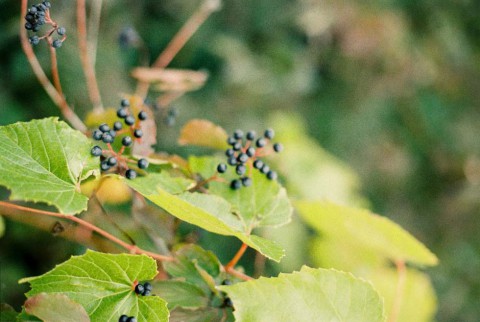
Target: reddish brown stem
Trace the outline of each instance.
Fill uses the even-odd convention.
[[[57,91],[46,75],[38,60],[28,39],[27,32],[24,26],[24,15],[26,14],[28,2],[27,0],[22,0],[21,4],[20,19],[20,39],[22,47],[34,73],[42,86],[53,101],[59,108],[66,120],[76,129],[85,133],[87,128],[80,119],[71,109],[68,105],[63,95]]]
[[[72,221],[88,229],[88,230],[93,231],[134,254],[145,254],[159,261],[175,261],[173,257],[157,254],[152,252],[146,251],[134,245],[130,245],[98,227],[86,221],[72,215],[68,215],[47,211],[35,209],[14,204],[2,201],[0,201],[0,213],[5,216],[20,214],[25,215],[36,214],[60,218]]]
[[[245,252],[247,250],[248,246],[247,244],[243,243],[238,251],[232,259],[225,267],[225,271],[228,272],[232,269],[234,268],[234,267],[238,262],[241,258]]]
[[[398,276],[398,280],[396,289],[395,296],[390,314],[387,322],[396,322],[399,316],[404,294],[405,285],[406,281],[407,273],[405,262],[402,260],[397,260],[395,263],[397,270]]]
[[[99,111],[103,110],[103,106],[95,73],[95,70],[88,53],[87,29],[86,18],[86,11],[85,0],[77,0],[77,18],[78,40],[80,57],[83,69],[85,75],[88,93],[95,110]]]

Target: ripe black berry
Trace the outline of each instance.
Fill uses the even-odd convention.
[[[144,291],[142,295],[146,296],[150,295],[153,288],[151,284],[149,282],[145,282],[144,285]]]
[[[250,141],[253,141],[255,139],[256,133],[253,131],[248,131],[246,135],[246,139]]]
[[[127,320],[127,322],[137,322],[137,319],[134,317],[129,317]]]
[[[258,140],[257,138],[256,145],[259,149],[260,148],[265,146],[266,144],[266,140],[263,138],[259,138]]]
[[[223,305],[221,306],[226,307],[233,307],[233,303],[231,299],[228,297],[227,296],[224,300]]]
[[[101,156],[102,154],[102,149],[98,146],[94,146],[91,150],[91,154],[96,157]]]
[[[218,163],[217,170],[220,173],[225,173],[227,169],[227,165],[223,163],[220,163],[219,165]]]
[[[95,130],[92,134],[93,139],[97,140],[101,140],[103,135],[103,133],[99,130]]]
[[[283,145],[279,143],[275,143],[273,146],[274,151],[277,152],[281,152],[283,149]]]
[[[141,111],[140,113],[139,111],[138,117],[141,121],[142,119],[142,121],[147,119],[147,113],[145,111]]]
[[[241,179],[243,186],[247,187],[252,185],[252,179],[249,177],[245,177],[241,178]]]
[[[276,172],[272,170],[271,170],[269,171],[268,171],[267,175],[266,175],[269,180],[276,180],[278,176]]]
[[[259,169],[261,169],[262,168],[264,164],[262,160],[257,159],[257,161],[256,159],[253,163],[254,168]]]
[[[231,285],[232,285],[232,283],[230,279],[225,279],[222,283],[222,285],[228,285],[226,286]]]
[[[124,118],[128,115],[127,110],[126,108],[121,108],[117,110],[117,116],[120,118]]]
[[[148,162],[146,159],[143,158],[138,160],[137,164],[140,169],[145,169],[147,168],[149,163]]]
[[[108,165],[111,166],[115,166],[117,163],[117,159],[114,157],[109,157],[107,160]]]
[[[231,156],[227,161],[228,164],[232,166],[236,165],[237,163],[237,158],[236,160],[235,156]]]
[[[117,121],[116,121],[113,126],[113,129],[116,131],[118,131],[122,129],[122,127],[123,127],[121,122]]]
[[[236,151],[240,151],[242,147],[242,144],[240,142],[236,142],[233,146],[233,150]]]
[[[132,179],[136,178],[137,174],[134,170],[130,169],[127,170],[125,175],[127,179]]]
[[[99,130],[105,133],[105,132],[109,132],[110,131],[110,127],[106,124],[104,123],[99,126]]]
[[[240,189],[242,185],[241,181],[237,179],[233,180],[232,180],[230,185],[231,189],[236,190]]]
[[[266,174],[270,171],[270,167],[266,164],[264,164],[260,170],[261,173]]]
[[[57,31],[58,35],[63,36],[64,36],[66,32],[66,28],[65,27],[61,27],[57,29]]]
[[[241,164],[240,164],[236,166],[236,172],[238,175],[242,175],[245,174],[246,170],[247,170],[245,165]]]
[[[34,36],[29,37],[29,40],[30,44],[34,45],[34,46],[39,44],[40,40],[38,36],[34,35]]]
[[[245,153],[240,153],[237,160],[241,163],[244,163],[248,161],[249,156]]]
[[[233,136],[229,137],[228,136],[227,142],[228,144],[233,146],[237,141]]]
[[[135,122],[135,118],[133,116],[129,115],[125,117],[125,123],[130,126],[134,124]]]
[[[239,140],[243,138],[243,131],[239,130],[235,130],[233,136],[235,139]]]
[[[144,290],[144,285],[143,285],[139,283],[139,285],[138,283],[135,287],[135,293],[140,294],[142,294],[143,293],[145,289]]]
[[[122,145],[124,146],[128,146],[132,145],[133,141],[131,137],[130,136],[127,136],[123,137],[122,141]]]
[[[105,143],[112,143],[114,140],[113,136],[110,133],[106,132],[108,133],[103,133],[102,137],[102,141]]]
[[[137,138],[141,138],[143,135],[143,131],[140,129],[135,129],[134,132],[134,136]]]
[[[255,148],[251,147],[250,147],[246,150],[246,154],[249,156],[247,157],[253,157],[255,154]]]
[[[129,317],[127,315],[123,314],[124,315],[121,315],[118,321],[121,322],[127,322],[127,321]]]
[[[273,138],[275,134],[274,130],[272,129],[269,129],[265,130],[264,134],[265,138],[269,139],[273,139]]]
[[[60,48],[61,47],[63,43],[60,39],[57,39],[52,42],[52,47],[58,49],[56,48]]]
[[[108,161],[102,161],[100,165],[102,171],[106,171],[110,169],[110,167],[107,162]]]
[[[121,106],[124,107],[129,107],[130,105],[130,104],[129,100],[125,99],[122,99],[121,102]]]
[[[228,149],[225,151],[225,155],[228,157],[230,157],[234,155],[235,151],[232,149]]]

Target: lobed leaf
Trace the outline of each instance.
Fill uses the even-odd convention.
[[[303,266],[300,271],[289,274],[281,274],[275,278],[262,278],[229,286],[220,286],[219,289],[227,293],[233,302],[235,321],[289,321],[293,320],[298,322],[323,321],[342,321],[371,322],[384,321],[383,301],[370,284],[349,274],[331,269],[315,269]]]
[[[47,118],[28,122],[22,122],[0,127],[0,173],[9,174],[0,176],[0,184],[6,187],[12,191],[10,198],[16,200],[43,202],[58,208],[60,212],[67,214],[75,214],[87,209],[88,198],[81,194],[79,185],[82,180],[99,171],[99,161],[91,156],[90,151],[92,146],[89,140],[81,133],[72,129],[65,123],[55,118]]]
[[[83,306],[92,321],[117,321],[122,314],[136,317],[138,321],[168,321],[169,315],[165,301],[156,296],[139,296],[134,291],[134,286],[135,281],[151,280],[156,276],[157,272],[156,262],[151,258],[145,255],[107,254],[87,250],[86,254],[79,256],[73,256],[67,261],[58,265],[50,271],[40,276],[21,279],[20,283],[30,282],[31,290],[25,295],[29,298],[41,293],[56,294],[63,294]]]

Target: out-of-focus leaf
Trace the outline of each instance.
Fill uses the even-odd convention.
[[[89,322],[90,318],[84,308],[79,304],[73,301],[64,294],[56,294],[41,293],[29,298],[24,304],[26,312],[39,318],[46,322]]]
[[[11,322],[16,321],[18,314],[11,306],[5,303],[0,303],[0,321]]]
[[[225,322],[234,321],[231,319],[225,320],[225,315],[224,310],[220,310],[216,308],[208,307],[204,308],[195,310],[178,308],[174,309],[171,313],[170,322],[184,322],[188,321],[189,322]]]
[[[179,307],[194,309],[208,306],[209,299],[202,289],[195,285],[190,283],[179,281],[169,280],[167,281],[157,281],[152,283],[153,287],[152,293],[159,296],[165,300],[166,300],[169,310]]]
[[[5,222],[2,216],[1,216],[0,217],[0,237],[2,237],[4,235],[5,231]],[[1,215],[1,213],[0,214]]]
[[[285,321],[292,320],[300,322],[321,321],[346,321],[367,322],[384,321],[383,301],[379,295],[369,283],[356,278],[350,274],[334,270],[315,269],[304,266],[300,271],[289,274],[281,274],[275,278],[263,278],[229,286],[218,286],[220,290],[226,292],[233,302],[234,308],[234,314],[236,321]]]
[[[197,90],[203,86],[208,77],[207,73],[203,72],[187,70],[157,68],[137,67],[132,71],[131,75],[138,80],[143,82],[155,84],[155,88],[160,91],[187,92]]]
[[[228,146],[226,142],[228,136],[224,129],[207,120],[198,119],[194,119],[186,123],[182,129],[178,141],[179,145],[191,145],[207,147],[218,149],[226,149]]]
[[[88,198],[80,193],[79,185],[82,180],[95,173],[99,172],[99,160],[91,156],[90,150],[92,146],[89,140],[81,133],[72,129],[65,123],[55,117],[27,122],[21,122],[6,126],[0,127],[0,172],[7,175],[0,175],[0,184],[6,187],[12,191],[10,198],[14,200],[21,200],[47,203],[56,207],[64,214],[75,214],[87,209]]]

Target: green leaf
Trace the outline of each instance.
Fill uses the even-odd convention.
[[[0,237],[2,237],[4,235],[5,231],[5,222],[2,216],[0,216]]]
[[[134,281],[140,281],[149,280],[155,277],[157,273],[156,261],[146,255],[105,254],[88,250],[85,255],[75,256],[41,276],[21,279],[20,283],[30,282],[31,290],[26,294],[29,298],[43,292],[48,293],[60,293],[64,294],[74,301],[82,305],[93,321],[117,321],[122,314],[136,317],[138,321],[168,321],[169,315],[165,301],[156,296],[138,296],[133,290]]]
[[[226,141],[228,136],[224,129],[207,120],[195,119],[191,120],[183,126],[178,142],[181,145],[191,145],[207,147],[218,149],[226,149],[228,146]]]
[[[92,145],[88,139],[81,133],[72,129],[65,123],[60,121],[56,118],[48,118],[25,123],[21,122],[6,126],[0,127],[0,173],[9,173],[0,177],[0,184],[6,187],[12,191],[10,198],[16,200],[43,202],[58,208],[60,212],[67,214],[74,214],[86,210],[88,198],[80,193],[80,181],[93,174],[98,172],[99,164],[98,159],[93,158],[90,153]]]
[[[169,280],[170,281],[163,281],[153,282],[153,294],[155,294],[167,301],[169,310],[179,307],[194,309],[208,306],[209,299],[201,288],[193,284],[185,282]]]
[[[0,303],[0,321],[5,322],[9,322],[16,321],[18,314],[10,305],[4,303]]]
[[[278,227],[286,224],[290,222],[293,209],[289,200],[285,189],[276,181],[268,180],[265,175],[256,170],[251,171],[252,185],[246,189],[232,190],[227,182],[210,182],[209,191],[212,193],[222,197],[232,205],[234,211],[241,219],[247,231],[257,227],[268,226]],[[215,169],[215,159],[210,157],[191,157],[189,160],[191,171],[200,173],[205,176]],[[227,172],[221,176],[228,182],[238,176],[234,173],[234,169],[230,167]]]
[[[303,266],[300,271],[289,274],[281,274],[275,278],[262,278],[229,286],[219,286],[220,290],[225,291],[232,300],[235,309],[234,314],[236,321],[285,321],[293,318],[297,322],[324,321],[342,321],[371,322],[384,321],[383,302],[379,295],[369,283],[356,278],[350,274],[334,270],[316,269]]]
[[[433,266],[437,264],[438,260],[436,256],[431,252],[420,242],[397,224],[384,217],[378,216],[366,210],[347,207],[337,205],[327,202],[298,202],[296,205],[302,218],[310,225],[321,233],[326,238],[343,243],[346,241],[354,247],[367,248],[393,261],[401,260],[423,265]]]
[[[89,322],[90,318],[84,308],[79,304],[73,301],[63,294],[55,294],[41,293],[29,298],[25,303],[24,306],[27,313],[35,316],[46,322]]]
[[[178,308],[174,309],[171,314],[170,322],[216,322],[222,322],[233,321],[233,319],[225,319],[225,315],[224,311],[216,308],[208,307],[207,308],[203,308],[195,310]]]
[[[161,181],[152,180],[149,176],[144,177],[133,180],[128,180],[124,179],[129,186],[160,207],[174,216],[184,221],[200,227],[208,231],[222,235],[231,236],[235,236],[251,247],[257,250],[267,257],[279,262],[284,255],[283,249],[273,242],[254,235],[250,235],[250,231],[246,231],[245,227],[239,219],[232,212],[231,205],[226,201],[218,196],[196,193],[191,193],[187,192],[175,195],[168,192],[165,183]]]

